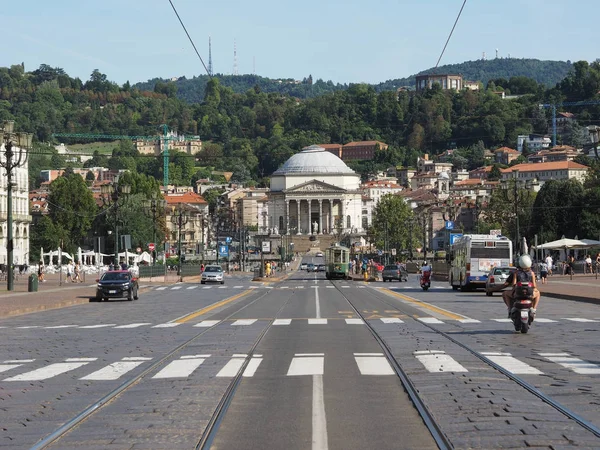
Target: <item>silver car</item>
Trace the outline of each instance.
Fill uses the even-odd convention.
[[[202,273],[201,280],[201,284],[205,284],[207,282],[217,282],[224,285],[224,274],[221,266],[217,265],[207,265]]]
[[[487,276],[485,291],[487,296],[492,296],[494,292],[498,292],[502,290],[501,288],[509,277],[510,273],[516,271],[516,267],[498,267],[491,269]]]

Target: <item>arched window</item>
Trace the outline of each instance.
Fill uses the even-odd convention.
[[[279,229],[281,233],[281,230],[283,230],[284,224],[284,220],[283,216],[280,216],[279,219]]]
[[[351,217],[349,214],[347,217],[347,223],[346,228],[351,228]]]

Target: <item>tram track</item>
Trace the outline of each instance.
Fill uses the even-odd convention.
[[[177,346],[140,373],[126,380],[117,387],[89,406],[29,448],[33,450],[40,450],[48,448],[70,433],[76,430],[78,426],[99,412],[107,405],[117,400],[119,396],[135,385],[142,381],[148,375],[159,369],[167,363],[182,350],[194,343],[198,339],[215,329],[219,324],[208,327],[186,341]],[[256,348],[275,320],[271,320],[255,341],[243,364],[228,386],[226,392],[213,414],[196,448],[210,448],[199,445],[205,442],[210,442],[220,423],[235,392],[243,374]],[[226,321],[270,294],[272,292],[268,291],[263,293],[253,300],[233,312],[222,320]],[[282,306],[277,313],[289,302],[290,296]]]
[[[583,428],[600,438],[600,428],[564,406],[523,379],[491,360],[481,353],[451,336],[447,333],[438,329],[434,326],[417,320],[413,317],[415,323],[441,336],[457,346],[465,350],[490,367],[494,369],[533,395]],[[358,317],[360,317],[383,350],[385,355],[405,387],[415,406],[422,416],[423,420],[441,449],[453,447],[436,423],[413,384],[399,362],[395,359],[389,346],[350,299],[336,284],[332,283],[340,294],[348,303]],[[396,305],[381,298],[377,299],[392,309],[402,312]]]

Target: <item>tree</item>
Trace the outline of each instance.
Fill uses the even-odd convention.
[[[63,242],[62,248],[72,252],[75,251],[89,231],[98,209],[92,193],[89,189],[84,179],[79,174],[71,174],[57,178],[51,183],[48,197],[49,211],[48,216],[55,226],[56,232]]]
[[[209,212],[213,215],[216,208],[219,196],[225,191],[223,189],[215,188],[207,189],[203,194],[204,199],[206,200],[209,206]]]
[[[387,194],[380,199],[373,212],[373,219],[371,228],[369,233],[373,241],[378,248],[383,248],[387,237],[387,242],[390,248],[393,247],[400,249],[405,249],[409,248],[409,224],[413,219],[413,213],[410,207],[402,197],[390,194]]]
[[[497,181],[501,179],[502,177],[502,173],[498,164],[494,164],[492,167],[488,176],[488,180],[493,181]]]

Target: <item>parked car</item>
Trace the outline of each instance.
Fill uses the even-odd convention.
[[[224,285],[224,274],[222,269],[220,265],[207,265],[202,273],[201,284],[205,284],[207,282],[217,282]]]
[[[312,263],[308,263],[306,268],[307,272],[313,272],[315,267],[316,266]]]
[[[505,283],[511,272],[515,272],[517,268],[513,267],[497,267],[490,270],[488,274],[486,282],[485,291],[487,296],[493,296],[493,292],[498,292],[498,289]]]
[[[316,271],[319,272],[326,272],[326,268],[325,264],[319,264]]]
[[[300,270],[307,270],[307,263],[301,263],[300,268]]]
[[[119,270],[113,271],[105,272],[97,282],[96,296],[95,301],[107,301],[111,298],[125,298],[130,301],[138,299],[138,291],[139,287],[137,278],[133,276],[133,274],[127,270]]]
[[[323,253],[321,252],[317,252],[316,255],[316,257],[323,257]]]
[[[384,282],[396,280],[400,282],[404,281],[408,281],[408,272],[401,266],[393,264],[394,265],[389,265],[385,266],[382,272],[382,278]]]

